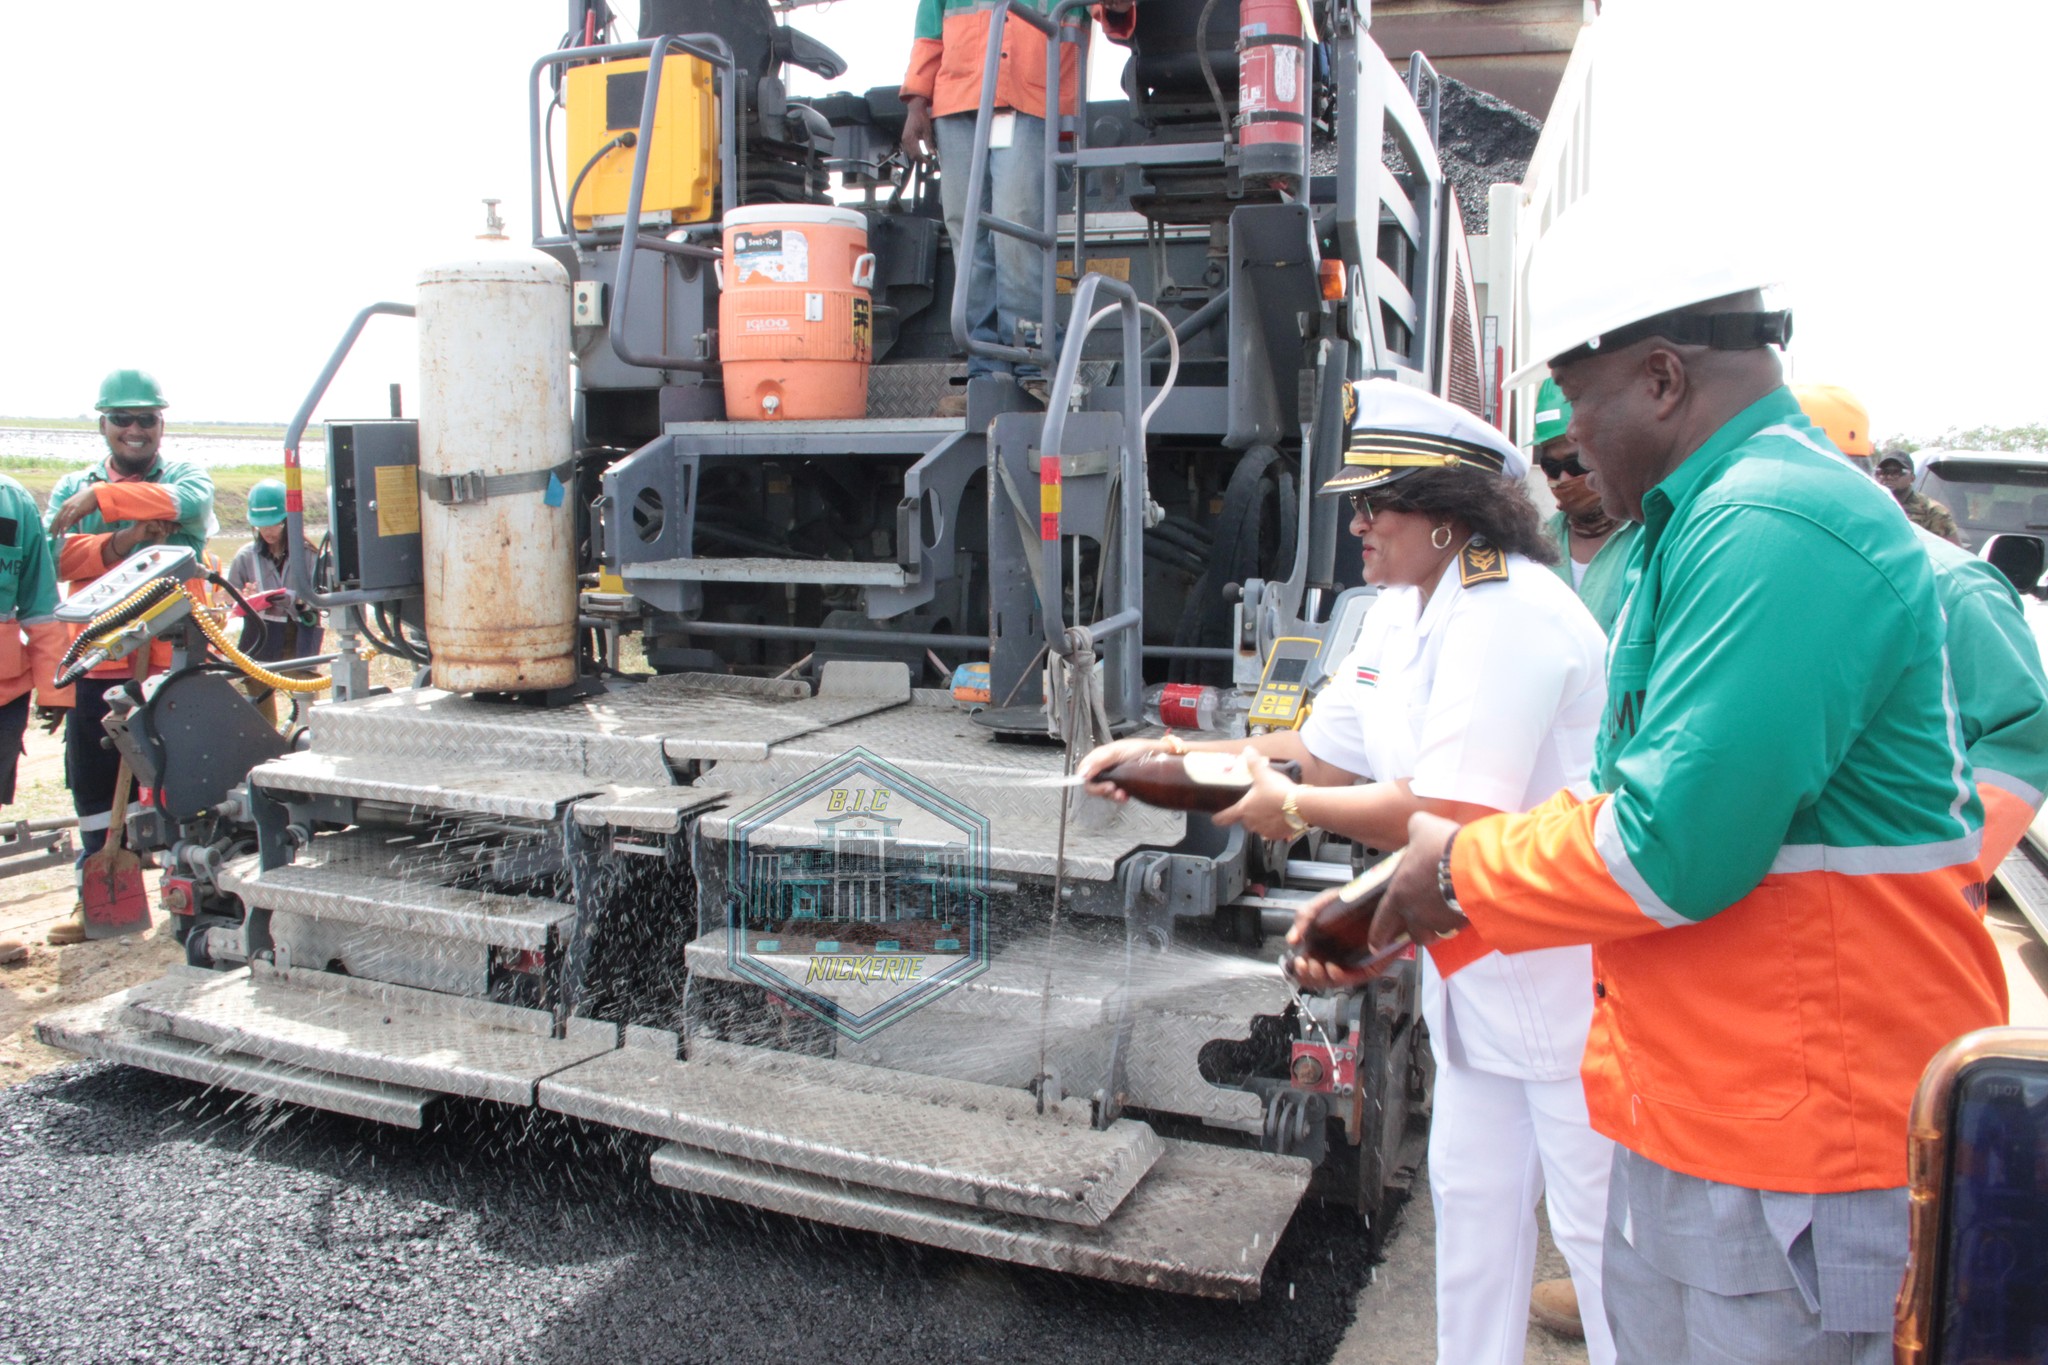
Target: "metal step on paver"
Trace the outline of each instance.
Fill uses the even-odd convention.
[[[554,820],[570,802],[603,792],[605,784],[577,773],[550,771],[510,771],[490,764],[491,755],[485,750],[456,761],[415,756],[402,763],[378,757],[337,757],[314,752],[297,752],[253,769],[249,777],[253,785],[267,793],[341,797],[377,801],[460,814]]]
[[[624,1047],[546,1079],[539,1088],[539,1107],[749,1161],[892,1193],[1055,1222],[1094,1226],[1108,1218],[1159,1157],[1162,1140],[1144,1123],[1122,1119],[1099,1131],[1089,1126],[1085,1106],[1042,1116],[1026,1092],[715,1042],[693,1041],[686,1061]]]
[[[38,1020],[35,1034],[43,1044],[82,1056],[121,1063],[219,1088],[234,1090],[264,1099],[285,1101],[412,1129],[422,1128],[427,1106],[441,1097],[429,1091],[385,1082],[314,1073],[295,1067],[217,1049],[123,1023],[127,1010],[140,999],[173,990],[178,982],[212,978],[214,974],[181,967],[168,976]]]
[[[892,562],[878,562],[759,557],[708,557],[699,556],[635,562],[631,567],[635,578],[685,581],[778,584],[786,583],[902,587],[916,580],[917,574]]]
[[[876,1190],[678,1144],[666,1145],[650,1158],[651,1177],[661,1185],[834,1225],[887,1235],[978,1256],[1172,1292],[1241,1300],[1258,1298],[1264,1267],[1308,1185],[1312,1166],[1304,1159],[1163,1138],[1163,1154],[1112,1216],[1096,1227],[1045,1221],[920,1197]]]
[[[573,905],[532,897],[512,896],[444,884],[468,865],[435,856],[369,829],[317,833],[292,864],[264,870],[253,856],[236,860],[221,868],[220,886],[254,908],[523,950],[546,950],[552,935],[565,934],[576,913]]]
[[[165,988],[131,998],[120,1016],[126,1026],[309,1071],[505,1103],[532,1105],[537,1084],[549,1075],[618,1047],[617,1025],[573,1018],[563,1039],[552,1038],[553,1017],[544,1012],[316,971],[278,969],[259,962],[232,973],[174,973],[160,984]]]

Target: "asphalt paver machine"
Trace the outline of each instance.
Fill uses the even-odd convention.
[[[416,302],[373,305],[355,320],[288,437],[289,545],[302,544],[297,437],[356,334],[379,312],[418,317],[419,417],[328,424],[329,542],[291,575],[340,632],[334,691],[288,751],[256,755],[231,784],[184,783],[219,735],[248,731],[234,689],[152,679],[125,709],[160,718],[114,736],[164,798],[132,819],[169,868],[189,967],[38,1025],[48,1044],[272,1098],[418,1128],[450,1097],[543,1109],[657,1138],[652,1179],[677,1189],[1031,1265],[1196,1294],[1245,1297],[1306,1194],[1354,1205],[1375,1234],[1414,1167],[1430,1089],[1412,962],[1358,994],[1303,1001],[1271,966],[1294,907],[1382,853],[1315,836],[1284,846],[1167,811],[1099,802],[1056,783],[1090,743],[1146,726],[1148,689],[1203,687],[1217,729],[1293,724],[1354,633],[1364,604],[1338,503],[1311,495],[1342,461],[1346,381],[1387,374],[1481,409],[1482,368],[1463,230],[1432,145],[1427,64],[1398,74],[1372,41],[1368,0],[1145,0],[1124,46],[1093,35],[1078,0],[1000,0],[988,10],[990,55],[1020,37],[1052,52],[1042,219],[969,211],[967,229],[1025,255],[1048,325],[975,336],[935,177],[966,176],[971,206],[1011,128],[984,86],[972,165],[906,166],[895,89],[793,97],[792,68],[835,80],[844,63],[754,0],[646,0],[638,40],[615,42],[604,6],[575,0],[568,37],[532,67],[530,237],[425,271]],[[1095,62],[1124,62],[1126,97],[1057,112]],[[819,412],[808,362],[854,367],[854,412]],[[1003,373],[962,383],[961,352],[1043,369],[1044,401]],[[418,669],[414,687],[371,686],[369,647]]]

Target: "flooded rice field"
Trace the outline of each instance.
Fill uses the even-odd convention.
[[[165,458],[189,461],[209,468],[272,464],[282,467],[283,450],[280,438],[231,435],[196,434],[180,431],[174,420],[167,427],[161,450]],[[91,464],[105,457],[107,447],[96,429],[57,429],[8,426],[0,423],[0,465],[11,459]],[[308,465],[324,467],[324,443],[319,432],[309,431],[304,445]]]

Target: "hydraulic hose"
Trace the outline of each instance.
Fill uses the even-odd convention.
[[[572,232],[574,228],[574,206],[581,187],[588,175],[603,158],[616,148],[632,148],[637,143],[637,130],[628,130],[619,134],[604,144],[591,155],[572,182],[565,210],[565,214]]]
[[[244,654],[227,636],[211,610],[188,588],[178,585],[190,602],[192,618],[218,653],[251,679],[275,691],[290,693],[316,693],[327,689],[331,680],[329,676],[303,679],[291,678],[273,671]]]

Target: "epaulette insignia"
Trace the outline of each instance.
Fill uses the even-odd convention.
[[[1481,583],[1506,580],[1509,576],[1505,558],[1501,551],[1475,537],[1469,541],[1459,555],[1459,565],[1461,585],[1468,588]]]
[[[1348,431],[1355,421],[1358,403],[1355,385],[1349,381],[1344,381],[1342,388],[1343,426]]]

